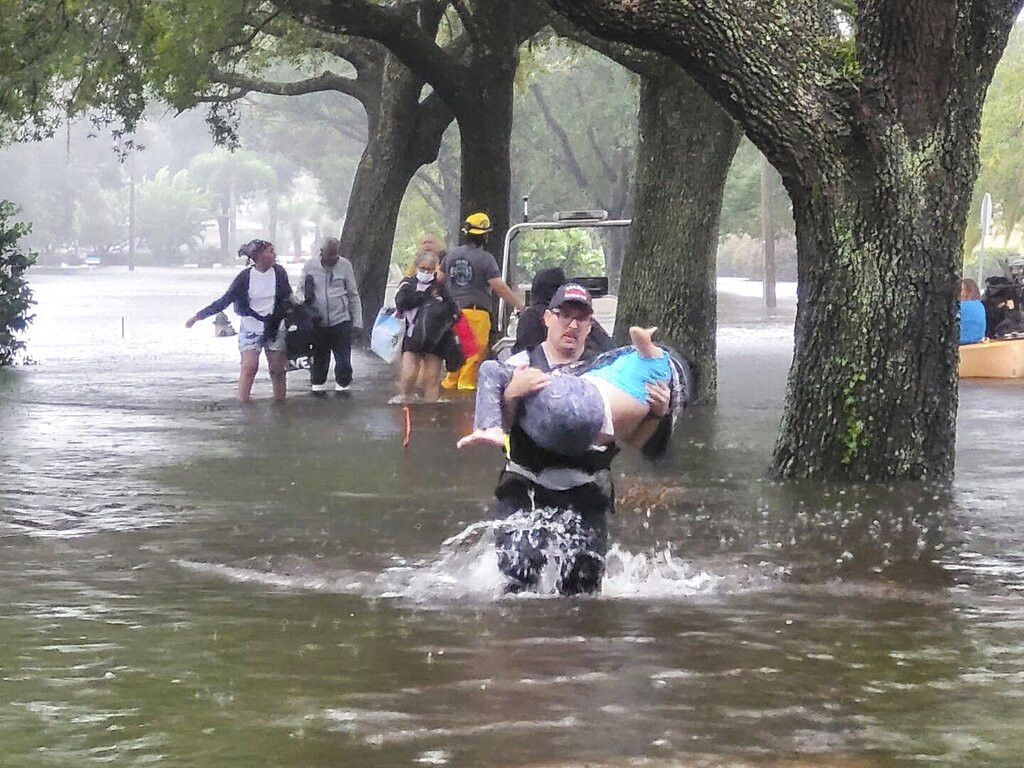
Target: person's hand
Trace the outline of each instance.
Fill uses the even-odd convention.
[[[650,409],[650,415],[658,419],[662,418],[668,414],[671,397],[671,390],[667,383],[662,382],[652,383],[650,382],[646,384],[647,396],[647,403]]]
[[[361,327],[353,327],[351,334],[351,344],[362,347],[366,345],[366,335],[364,329]]]
[[[191,328],[197,321],[197,317],[194,315],[188,319],[185,324],[187,328]]]
[[[508,400],[521,398],[545,388],[550,382],[550,375],[536,368],[535,369],[524,363],[516,368],[509,383],[504,390],[504,398]]]

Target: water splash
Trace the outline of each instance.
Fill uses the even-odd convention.
[[[412,562],[399,561],[378,573],[353,571],[318,560],[295,558],[237,566],[205,562],[177,561],[178,565],[188,570],[238,583],[255,584],[277,589],[352,594],[373,598],[408,600],[423,606],[442,606],[454,601],[492,601],[497,600],[550,598],[559,596],[557,585],[562,564],[558,557],[551,557],[541,573],[535,591],[506,595],[506,580],[499,570],[494,538],[495,529],[508,524],[508,520],[487,520],[474,523],[443,542],[436,557]],[[669,600],[736,591],[738,582],[727,573],[716,573],[696,566],[666,546],[649,551],[631,552],[614,544],[606,556],[606,571],[598,599]],[[556,535],[552,540],[556,556],[579,542],[559,540]]]
[[[716,592],[725,581],[725,577],[702,570],[673,554],[669,545],[658,551],[646,553],[632,553],[613,544],[606,557],[606,571],[602,585],[603,594],[608,597],[619,598],[680,598]]]

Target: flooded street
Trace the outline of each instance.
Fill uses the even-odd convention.
[[[1021,766],[1024,754],[1024,531],[1014,499],[1024,498],[1018,432],[1024,382],[966,381],[961,388],[956,481],[952,487],[775,485],[764,480],[780,415],[792,344],[793,295],[772,315],[734,283],[720,286],[720,404],[684,418],[670,459],[656,467],[625,451],[615,467],[619,505],[603,596],[583,599],[502,597],[484,520],[501,461],[497,450],[455,451],[455,440],[472,427],[471,399],[412,408],[411,445],[403,450],[403,410],[385,403],[393,393],[392,372],[364,349],[354,352],[355,380],[350,393],[309,393],[305,372],[290,373],[288,402],[274,407],[264,366],[246,408],[233,401],[238,364],[236,338],[215,339],[210,321],[185,330],[185,319],[225,290],[234,270],[110,269],[33,271],[29,280],[39,302],[28,345],[35,364],[0,371],[0,761],[2,766],[373,766],[765,766],[770,767]]]

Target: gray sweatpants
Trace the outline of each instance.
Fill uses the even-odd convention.
[[[530,438],[546,450],[565,455],[575,455],[586,452],[597,440],[605,419],[604,400],[596,385],[578,376],[554,373],[547,387],[524,398],[517,416],[520,425]],[[502,407],[504,391],[513,376],[514,368],[490,359],[482,364],[479,371],[474,428],[483,429],[503,426]]]

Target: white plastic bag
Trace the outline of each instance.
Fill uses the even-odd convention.
[[[375,320],[371,334],[370,346],[371,350],[387,363],[392,363],[397,359],[405,329],[404,321],[400,320],[396,315],[396,309],[392,307],[382,307]]]

